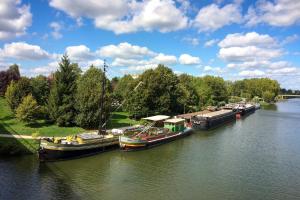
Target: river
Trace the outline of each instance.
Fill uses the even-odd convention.
[[[182,139],[144,151],[128,152],[113,151],[86,158],[45,164],[39,164],[34,156],[26,156],[14,158],[0,158],[0,199],[6,200],[29,199],[116,199],[120,200],[133,199],[153,200],[158,199],[203,199],[207,200],[216,199],[257,199],[300,199],[300,99],[292,99],[287,101],[281,102],[266,109],[262,109],[253,114],[235,122],[208,132],[199,132]]]

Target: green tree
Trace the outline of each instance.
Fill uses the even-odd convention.
[[[75,124],[76,109],[75,108],[75,97],[77,85],[76,82],[79,75],[79,68],[76,63],[72,65],[67,55],[64,55],[61,60],[58,71],[55,72],[54,77],[53,84],[51,88],[49,97],[48,106],[50,118],[55,121],[57,125],[62,126],[70,126]]]
[[[14,64],[10,66],[8,70],[4,71],[0,71],[0,94],[2,97],[5,93],[7,88],[11,81],[16,81],[20,79],[19,65]]]
[[[30,82],[32,89],[32,94],[33,96],[36,100],[39,105],[46,105],[49,96],[50,90],[50,88],[49,83],[46,77],[41,75],[38,76],[33,78],[31,78]]]
[[[17,108],[22,101],[23,97],[27,96],[32,90],[30,83],[30,81],[28,78],[22,77],[22,78],[17,81],[18,82],[13,81],[11,82],[6,91],[5,96],[8,103],[10,107],[14,112],[16,108]]]
[[[31,123],[35,121],[39,113],[39,107],[36,100],[35,100],[31,94],[30,94],[26,96],[25,96],[22,101],[21,103],[16,110],[16,116],[19,120],[24,122]]]
[[[78,86],[76,96],[76,107],[78,111],[78,115],[76,117],[76,123],[80,126],[86,128],[97,128],[99,124],[100,114],[100,105],[99,103],[101,99],[102,85],[103,78],[107,79],[106,80],[105,99],[104,115],[107,120],[107,116],[108,118],[111,103],[110,102],[109,80],[106,78],[101,70],[91,66],[80,78],[78,82]]]
[[[264,101],[269,103],[273,101],[274,101],[275,95],[273,92],[268,91],[264,91],[262,97],[264,100]]]

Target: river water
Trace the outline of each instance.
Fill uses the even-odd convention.
[[[162,199],[203,199],[207,200],[214,199],[300,199],[300,99],[292,99],[287,101],[278,103],[268,108],[259,110],[247,117],[214,130],[206,132],[199,132],[182,139],[144,151],[132,152],[125,152],[115,151],[99,154],[95,156],[74,160],[43,164],[38,163],[35,156],[29,156],[14,158],[0,158],[0,199],[6,200],[27,199],[139,199],[147,200]]]

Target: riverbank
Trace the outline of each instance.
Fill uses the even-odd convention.
[[[46,137],[61,137],[71,135],[73,135],[87,131],[90,131],[79,127],[60,127],[54,124],[52,124],[44,120],[39,120],[33,124],[26,124],[17,120],[14,116],[14,114],[9,107],[4,97],[0,97],[0,134],[15,135],[21,135],[37,137],[41,136]],[[29,139],[24,137],[17,138],[17,137],[12,138],[8,138],[0,137],[0,155],[16,155],[34,153],[38,146],[38,142],[33,139]],[[116,127],[120,127],[132,125],[136,124],[139,122],[128,118],[129,114],[125,112],[114,112],[110,121],[108,124],[108,128]]]

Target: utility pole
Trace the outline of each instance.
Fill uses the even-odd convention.
[[[103,72],[102,87],[100,102],[99,101],[100,105],[100,120],[99,124],[98,133],[99,135],[103,134],[107,134],[106,133],[105,127],[103,130],[103,125],[105,125],[105,123],[103,123],[103,115],[105,114],[104,109],[105,93],[106,77],[106,70],[108,66],[106,65],[106,61],[104,60],[103,68]]]

